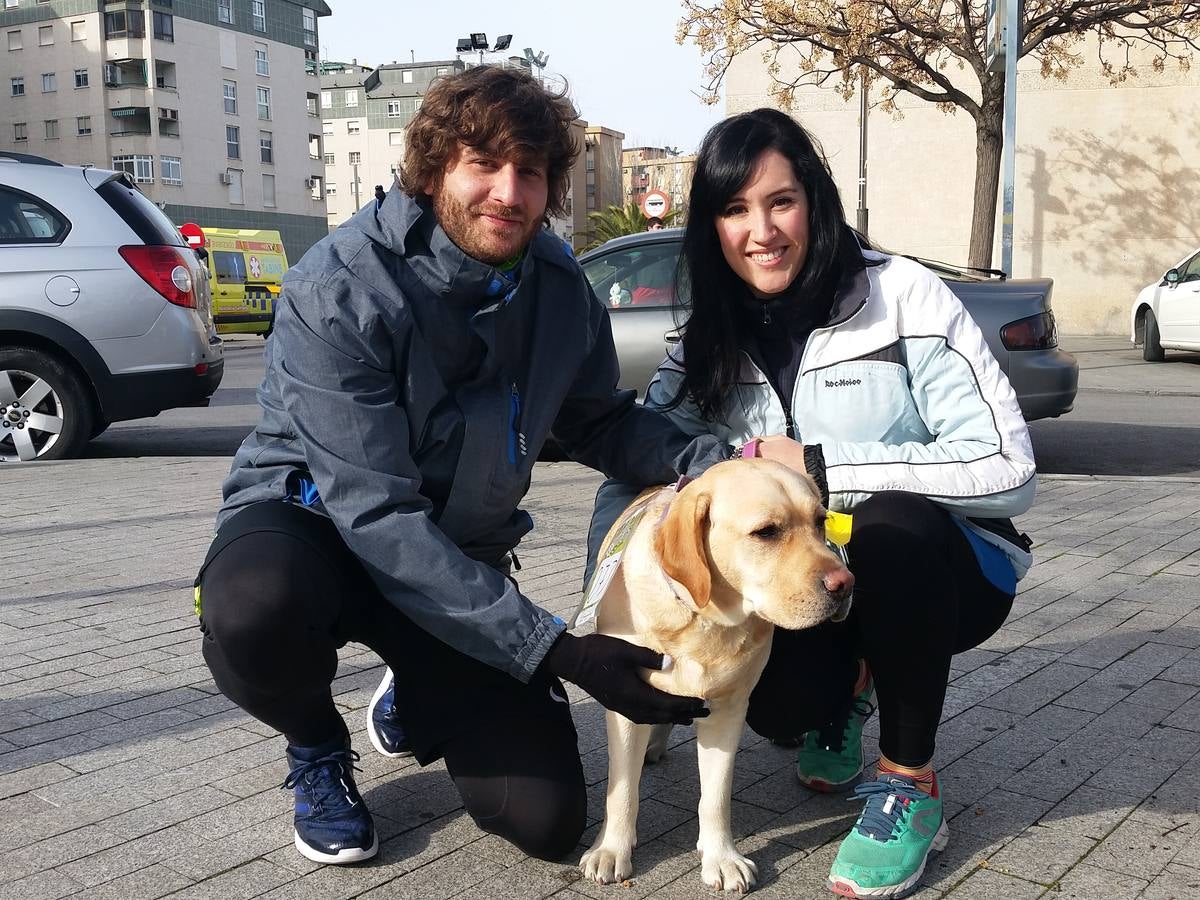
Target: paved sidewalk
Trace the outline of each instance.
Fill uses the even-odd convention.
[[[277,788],[285,773],[282,739],[235,710],[216,692],[200,659],[189,583],[208,541],[224,458],[100,460],[38,464],[0,471],[5,502],[0,520],[0,898],[298,897],[315,898],[686,898],[712,895],[699,879],[695,854],[697,781],[691,730],[678,728],[668,761],[647,770],[633,882],[605,888],[579,881],[574,865],[533,861],[474,828],[440,766],[422,770],[374,755],[362,732],[364,709],[381,674],[371,653],[349,646],[334,691],[364,754],[361,786],[383,835],[381,854],[373,863],[342,869],[309,865],[291,846],[289,795]],[[936,759],[950,818],[951,845],[930,866],[920,898],[1180,898],[1200,896],[1200,486],[1183,480],[1044,479],[1036,508],[1019,523],[1036,541],[1039,562],[1024,583],[1010,622],[986,646],[956,657]],[[795,783],[789,754],[747,734],[737,765],[733,814],[743,850],[757,861],[764,881],[757,897],[827,898],[823,877],[858,808],[842,799],[807,794]],[[582,567],[583,531],[597,477],[571,463],[539,466],[528,506],[538,526],[521,550],[523,589],[558,613],[572,607]],[[594,819],[601,814],[606,760],[602,717],[596,703],[574,696]]]

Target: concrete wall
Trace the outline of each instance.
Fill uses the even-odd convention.
[[[1085,44],[1078,50],[1087,63],[1064,83],[1041,78],[1036,60],[1023,59],[1018,73],[1018,118],[1013,255],[1015,276],[1049,275],[1055,279],[1054,307],[1061,329],[1081,333],[1122,333],[1127,327],[1128,309],[1139,289],[1200,243],[1200,65],[1185,73],[1174,67],[1157,76],[1144,64],[1142,75],[1114,88],[1098,70],[1094,46]],[[875,110],[869,114],[868,197],[871,237],[886,247],[951,262],[966,263],[975,165],[974,121],[963,111],[951,116],[913,97],[901,100],[902,119]],[[850,222],[857,204],[859,99],[844,102],[830,90],[807,89],[798,93],[793,114],[823,143]],[[726,106],[729,115],[769,104],[769,80],[759,53],[751,51],[734,60],[727,83]],[[1000,266],[999,204],[993,265]]]

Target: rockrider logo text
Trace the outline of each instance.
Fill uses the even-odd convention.
[[[842,378],[835,380],[830,380],[826,379],[824,383],[827,388],[852,386],[861,385],[861,379],[853,378]]]

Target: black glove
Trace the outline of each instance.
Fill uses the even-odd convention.
[[[690,724],[692,719],[706,717],[709,713],[702,699],[668,694],[649,685],[638,672],[639,668],[661,670],[663,662],[662,654],[611,636],[591,634],[579,638],[565,631],[551,647],[546,656],[543,665],[548,672],[579,686],[605,707],[639,724]]]

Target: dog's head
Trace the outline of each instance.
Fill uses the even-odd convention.
[[[738,625],[753,615],[787,629],[809,628],[827,620],[841,621],[848,614],[854,577],[825,542],[825,514],[818,490],[812,479],[771,460],[731,460],[714,466],[701,477],[686,486],[674,500],[655,536],[655,551],[666,574],[686,588],[701,615],[724,625]]]

